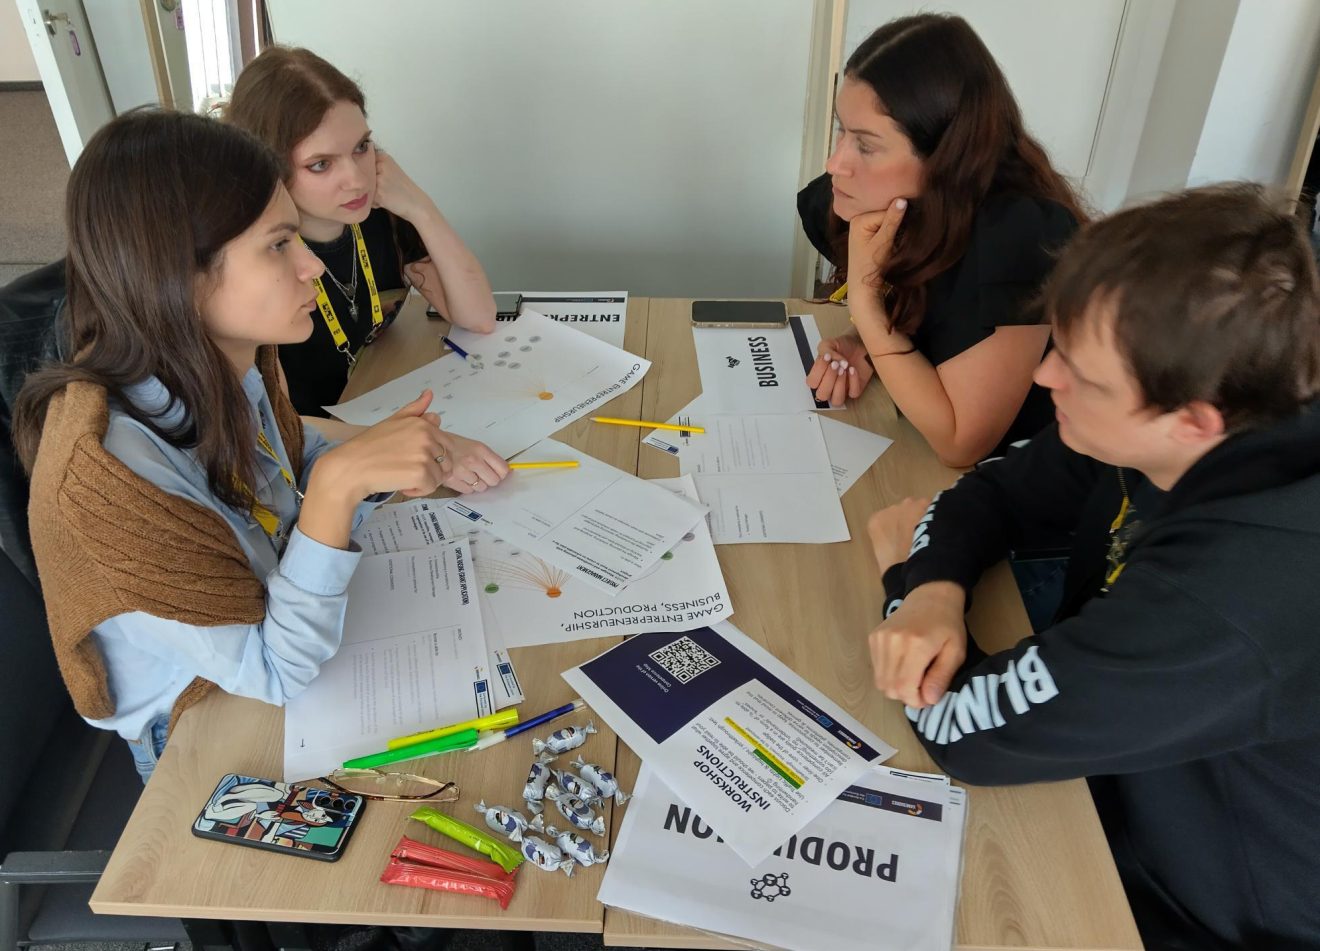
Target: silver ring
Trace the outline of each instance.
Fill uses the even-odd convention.
[[[447,458],[446,454],[442,453],[434,457],[437,463],[442,463]]]
[[[481,480],[480,479],[467,483],[469,486],[474,488],[481,484]]]

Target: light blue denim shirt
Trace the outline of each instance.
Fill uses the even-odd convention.
[[[155,720],[168,715],[175,701],[194,677],[202,676],[231,693],[281,705],[302,691],[340,646],[346,605],[346,588],[362,554],[359,547],[341,551],[308,538],[296,526],[298,498],[281,476],[278,462],[258,449],[259,478],[253,488],[261,502],[281,520],[277,538],[271,538],[250,514],[226,506],[210,494],[205,471],[192,450],[174,448],[112,403],[104,447],[135,473],[165,491],[214,510],[230,525],[255,574],[265,580],[267,614],[261,623],[203,627],[167,620],[139,611],[111,617],[91,633],[104,658],[115,714],[90,724],[115,731],[128,740],[138,740]],[[253,367],[241,381],[256,423],[262,426],[284,465],[292,471],[260,373]],[[171,402],[161,381],[151,378],[130,388],[125,395],[148,414],[161,411]],[[311,427],[305,427],[301,489],[305,489],[312,466],[333,444]],[[185,417],[183,407],[177,404],[158,420],[167,431]],[[353,520],[355,526],[389,494],[364,501]]]

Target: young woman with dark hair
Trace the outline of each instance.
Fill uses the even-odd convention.
[[[231,126],[185,113],[142,111],[119,116],[94,135],[72,171],[66,201],[69,351],[74,356],[30,375],[15,404],[15,445],[32,478],[30,520],[33,546],[60,669],[81,715],[128,740],[144,778],[153,770],[171,717],[213,686],[280,705],[301,691],[340,644],[348,583],[362,552],[349,539],[357,519],[389,494],[427,495],[450,477],[454,440],[427,411],[430,393],[343,444],[333,445],[301,422],[279,386],[275,347],[305,340],[312,333],[319,259],[297,239],[298,213],[282,182],[283,164],[260,140]]]
[[[896,404],[948,465],[968,466],[1034,433],[1052,419],[1048,396],[1030,378],[1046,349],[1050,333],[1032,302],[1051,267],[1054,253],[1086,217],[1077,196],[1026,129],[1005,78],[984,44],[965,21],[955,16],[924,14],[895,20],[874,31],[848,59],[835,102],[839,133],[825,174],[799,193],[799,212],[812,243],[847,275],[848,304],[856,332],[823,343],[807,382],[835,406],[858,396],[874,374],[879,377]]]
[[[374,141],[366,118],[364,93],[354,81],[310,50],[277,46],[266,49],[242,70],[224,114],[225,120],[256,135],[288,163],[286,185],[300,215],[299,235],[327,266],[320,287],[315,332],[305,341],[280,347],[280,358],[293,404],[303,416],[325,417],[323,406],[338,402],[357,353],[390,325],[411,285],[456,326],[487,333],[495,329],[495,304],[485,272],[432,200]],[[477,470],[493,476],[500,467],[477,464]],[[338,435],[339,425],[320,427]]]

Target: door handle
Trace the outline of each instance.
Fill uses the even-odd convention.
[[[57,32],[55,25],[57,21],[62,21],[66,27],[72,30],[72,24],[69,15],[63,12],[59,13],[53,13],[48,9],[43,8],[42,12],[43,22],[50,36],[55,36]]]

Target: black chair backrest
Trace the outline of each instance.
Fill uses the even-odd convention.
[[[10,849],[16,826],[32,823],[33,814],[17,807],[27,800],[33,769],[61,720],[67,720],[72,705],[56,663],[41,596],[5,553],[0,552],[0,601],[4,615],[0,625],[0,752],[5,779],[0,784],[0,860]]]
[[[12,412],[14,401],[28,374],[42,363],[64,355],[67,350],[60,318],[67,296],[65,264],[62,259],[26,274],[0,289],[0,549],[7,553],[27,578],[35,585],[37,580],[28,533],[26,510],[29,496],[27,479],[15,454],[11,434]]]

